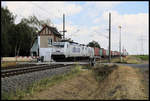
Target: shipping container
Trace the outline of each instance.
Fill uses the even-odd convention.
[[[112,55],[112,50],[111,52],[111,57]]]
[[[100,56],[103,56],[103,49],[101,47],[99,52],[100,54]]]
[[[112,51],[112,56],[114,56],[114,51]]]
[[[120,52],[118,52],[118,56],[120,56]]]
[[[106,51],[103,47],[103,57],[106,57]]]
[[[115,50],[114,55],[117,56],[117,51],[116,52]]]
[[[106,56],[109,56],[109,50],[106,50]]]
[[[99,51],[100,49],[95,47],[94,50],[94,55],[96,56],[100,56]]]

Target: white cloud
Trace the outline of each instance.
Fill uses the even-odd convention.
[[[117,5],[124,2],[87,2],[81,6],[81,5],[77,3],[57,2],[21,2],[24,4],[20,4],[20,2],[6,2],[5,5],[7,5],[11,12],[13,12],[18,15],[24,15],[22,16],[27,17],[30,15],[35,15],[40,19],[62,19],[62,13],[66,13],[66,17],[80,13],[82,15],[80,15],[83,19],[86,18],[89,25],[85,24],[82,24],[82,26],[75,24],[77,20],[77,19],[70,22],[71,21],[66,21],[66,31],[67,29],[66,37],[68,38],[72,38],[75,42],[86,44],[93,40],[98,41],[102,48],[108,49],[108,39],[105,37],[108,36],[108,31],[105,29],[108,29],[108,15],[110,11],[111,13],[111,31],[111,49],[114,50],[119,50],[119,30],[118,26],[121,25],[122,27],[121,31],[122,39],[122,48],[124,47],[123,46],[127,49],[130,54],[134,54],[142,52],[141,51],[141,42],[139,39],[141,35],[141,34],[146,37],[145,41],[143,41],[144,53],[148,53],[148,44],[149,38],[148,40],[149,32],[149,18],[148,20],[149,13],[128,14],[121,15],[116,10],[115,12],[114,7]],[[58,30],[62,32],[62,24],[58,24],[56,23],[53,25],[57,26]],[[83,21],[79,19],[81,22]],[[74,22],[74,23],[74,24],[71,23]]]
[[[17,15],[18,15],[18,19],[17,17],[18,23],[22,17],[26,17],[31,16],[34,14],[36,16],[41,20],[42,19],[53,19],[62,18],[63,12],[67,16],[73,15],[79,13],[82,9],[83,8],[79,5],[74,4],[65,2],[26,2],[22,1],[24,2],[14,1],[16,2],[12,1],[14,2],[7,1],[9,2],[5,2],[5,3],[10,11]]]
[[[119,4],[122,2],[96,2],[92,1],[94,2],[90,1],[92,2],[86,2],[84,6],[82,7],[87,10],[84,11],[88,11],[87,16],[91,17],[92,18],[96,17],[97,16],[102,15],[99,13],[106,11],[114,9],[112,8]]]
[[[149,22],[148,15],[147,13],[131,14],[120,15],[117,11],[111,11],[112,20],[111,25],[111,49],[119,51],[119,44],[120,32],[118,26],[120,25],[122,26],[121,33],[121,40],[122,50],[124,46],[124,48],[127,49],[130,54],[134,54],[141,53],[141,41],[139,40],[141,37],[141,33],[143,37],[144,36],[145,36],[145,40],[143,42],[143,53],[147,53],[148,55],[148,30]],[[77,33],[78,35],[70,37],[74,40],[80,43],[82,43],[86,44],[91,41],[93,40],[98,41],[102,48],[108,49],[108,38],[105,37],[108,36],[108,30],[105,29],[108,29],[108,12],[104,12],[100,19],[104,22],[100,22],[99,25],[95,25],[90,27],[85,25],[86,26],[80,26],[68,25],[69,32],[73,34],[77,34],[72,32],[75,32],[75,30],[79,29],[81,30]],[[103,23],[105,22],[106,24]],[[70,30],[69,28],[70,26]]]
[[[117,42],[118,39],[118,45],[119,45],[119,30],[118,26],[120,25],[122,26],[121,30],[122,40],[122,48],[123,46],[123,45],[129,50],[131,54],[135,54],[140,51],[139,49],[135,49],[136,46],[137,48],[141,48],[141,44],[140,46],[139,42],[141,43],[139,39],[142,36],[148,36],[149,19],[148,18],[149,14],[147,13],[130,14],[121,15],[116,11],[111,11],[107,12],[104,12],[102,16],[102,18],[106,21],[108,21],[108,13],[111,12],[111,18],[112,34],[112,38],[115,44],[115,40]],[[144,45],[144,49],[145,53],[148,53],[148,39],[146,39],[143,45]],[[138,43],[138,47],[137,47],[137,43]],[[118,38],[117,40],[116,37]],[[113,43],[112,46],[114,45]]]

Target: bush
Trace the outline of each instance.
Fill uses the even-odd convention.
[[[112,71],[118,67],[117,65],[111,65],[113,66],[105,65],[98,65],[92,69],[94,73],[94,75],[97,81],[101,81],[105,79]]]
[[[149,55],[137,55],[136,57],[141,59],[144,60],[149,60]]]

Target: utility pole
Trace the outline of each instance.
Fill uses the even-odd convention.
[[[109,64],[111,61],[111,50],[110,52],[111,48],[111,13],[109,13]]]
[[[119,44],[120,56],[120,62],[122,62],[121,51],[121,26],[119,26],[120,32],[120,40]]]
[[[140,42],[141,40],[141,55],[144,55],[144,50],[143,45],[143,41],[146,40],[141,34],[141,36],[139,40]]]
[[[141,55],[145,55],[143,53],[143,40],[141,35]]]
[[[66,33],[65,26],[65,14],[63,14],[63,39],[65,39],[65,31]]]

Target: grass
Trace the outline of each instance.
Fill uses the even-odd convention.
[[[134,56],[143,60],[149,60],[149,55],[136,55]]]
[[[149,60],[149,55],[128,55],[130,56],[122,57],[122,61],[120,61],[120,57],[116,57],[111,59],[111,63],[120,63],[133,64],[140,64],[145,62]],[[101,60],[101,62],[106,63],[108,63],[108,59],[104,59],[106,60]]]
[[[127,56],[126,60],[125,58],[126,63],[136,64],[140,64],[148,61],[149,60],[149,56],[147,55],[129,55],[131,56]]]
[[[16,66],[16,62],[12,62],[14,61],[10,62],[1,62],[1,66],[2,68],[10,66]]]
[[[124,57],[122,57],[122,62],[120,61],[120,57],[114,57],[112,58],[111,59],[111,63],[127,63],[126,60],[126,58]],[[106,60],[101,60],[102,63],[108,63],[109,62],[108,59],[104,59]]]
[[[97,81],[103,81],[110,73],[111,75],[111,72],[119,66],[115,65],[110,65],[112,66],[108,65],[103,65],[99,64],[97,65],[93,68],[92,69],[94,75]]]
[[[84,66],[86,65],[82,66],[82,69],[91,69],[91,66],[89,65]]]
[[[97,91],[97,95],[98,99],[100,98],[102,100],[127,100],[148,99],[147,95],[141,90],[143,87],[142,83],[141,82],[141,78],[140,74],[136,69],[126,66],[104,65],[98,65],[94,68],[93,69],[94,75],[96,79],[99,83],[99,87]],[[144,77],[143,79],[145,79]]]
[[[34,93],[42,91],[49,87],[54,86],[52,85],[58,84],[65,80],[69,79],[80,73],[81,71],[82,66],[76,65],[75,68],[74,68],[69,72],[62,75],[56,75],[49,78],[46,78],[41,80],[37,82],[35,82],[26,89],[22,90],[19,90],[19,88],[16,92],[12,93],[14,92],[7,93],[3,93],[2,96],[2,100],[20,100],[26,96],[32,96]]]

